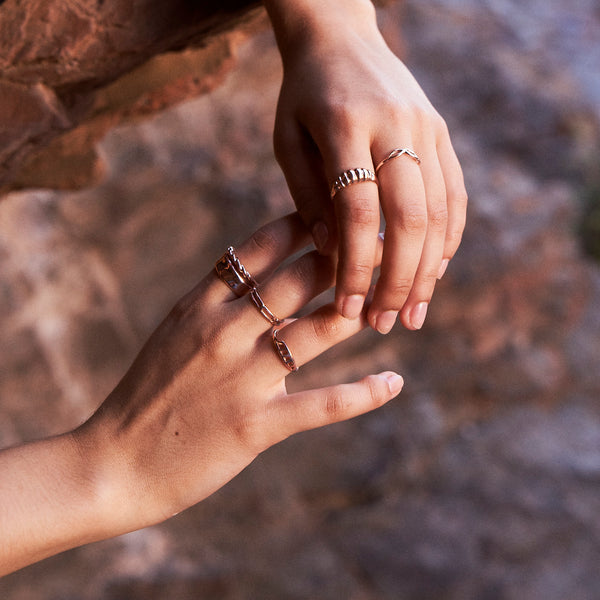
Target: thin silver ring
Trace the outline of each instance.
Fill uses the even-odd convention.
[[[283,340],[279,339],[277,335],[279,330],[273,327],[272,334],[272,338],[275,349],[282,361],[285,366],[292,372],[298,371],[298,368],[287,345]]]
[[[406,155],[412,158],[419,164],[421,163],[421,160],[417,154],[412,150],[408,148],[396,148],[390,152],[386,158],[385,158],[376,166],[375,171],[376,175],[378,173],[379,169],[389,161],[393,159],[401,156],[405,154]]]
[[[330,189],[330,197],[333,199],[336,193],[352,184],[369,181],[377,183],[377,181],[375,173],[369,169],[363,168],[352,168],[354,169],[349,169],[340,174],[334,181]]]
[[[262,316],[272,325],[277,325],[282,323],[284,321],[275,316],[273,312],[266,306],[259,293],[258,289],[255,286],[250,293],[250,297]]]

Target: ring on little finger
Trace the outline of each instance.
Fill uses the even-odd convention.
[[[352,168],[354,169],[349,169],[340,174],[334,181],[330,189],[330,194],[331,200],[341,190],[353,184],[363,182],[377,182],[375,173],[369,169],[363,168]]]
[[[399,157],[403,155],[407,155],[413,159],[419,164],[421,163],[421,160],[417,154],[412,150],[408,148],[396,148],[389,153],[386,158],[385,158],[376,166],[375,171],[376,175],[378,173],[379,169],[392,159]]]
[[[215,263],[215,270],[220,279],[239,297],[243,296],[257,287],[256,282],[238,258],[233,247],[229,246],[226,253]]]
[[[272,338],[275,349],[283,363],[292,373],[298,370],[297,366],[289,348],[284,340],[280,339],[278,336],[278,329],[274,328],[272,330]]]

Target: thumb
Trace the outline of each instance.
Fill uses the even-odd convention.
[[[380,407],[393,398],[401,391],[404,383],[402,376],[390,371],[374,375],[370,375],[355,383],[343,384],[295,393],[279,399],[274,423],[280,435],[281,440],[295,433],[327,425],[336,422],[347,420]]]

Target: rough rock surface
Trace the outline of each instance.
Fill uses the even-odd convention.
[[[600,152],[600,15],[593,1],[516,3],[441,0],[425,3],[409,0],[380,13],[391,43],[398,46],[401,13],[408,62],[450,126],[471,193],[470,218],[462,248],[439,285],[424,328],[418,334],[397,328],[385,338],[369,331],[303,368],[289,383],[296,388],[352,379],[381,368],[399,368],[407,383],[400,397],[379,411],[347,423],[295,436],[258,458],[245,472],[211,498],[163,525],[66,553],[0,580],[2,599],[247,599],[464,600],[589,600],[597,598],[600,580],[600,268],[582,255],[576,235],[581,192],[595,180]],[[80,422],[109,391],[161,316],[212,264],[224,247],[249,233],[249,223],[263,222],[292,208],[283,179],[273,159],[270,139],[281,70],[271,36],[263,33],[243,48],[239,66],[220,89],[139,124],[115,129],[100,146],[109,168],[103,184],[77,193],[35,192],[9,194],[0,205],[0,445],[61,431]]]
[[[213,88],[231,65],[231,54],[241,38],[242,28],[257,19],[256,2],[241,0],[205,2],[130,0],[84,0],[76,2],[68,0],[7,0],[0,3],[0,192],[26,187],[75,188],[92,183],[103,174],[103,165],[94,151],[94,144],[112,126],[124,119],[150,113]],[[222,35],[215,41],[215,35],[236,26],[234,35]],[[165,53],[188,47],[188,51]]]

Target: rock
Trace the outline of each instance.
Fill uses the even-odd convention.
[[[596,102],[598,45],[590,43],[599,25],[595,3],[578,0],[566,8],[554,3],[407,2],[379,13],[393,45],[400,48],[399,17],[404,14],[407,60],[450,125],[470,193],[469,221],[461,249],[439,283],[423,330],[410,333],[398,327],[385,338],[368,331],[299,370],[288,382],[293,390],[348,380],[385,368],[398,368],[407,381],[400,397],[376,412],[346,423],[294,436],[261,456],[233,482],[204,502],[156,528],[75,550],[0,580],[0,596],[6,600],[194,597],[385,600],[434,598],[508,600],[594,599],[600,586],[598,567],[600,396],[600,277],[598,265],[582,254],[578,241],[579,192],[591,176],[600,121]],[[289,211],[293,207],[271,150],[271,130],[282,68],[271,36],[263,31],[239,48],[239,64],[217,90],[144,121],[112,129],[99,148],[107,164],[103,182],[91,189],[65,193],[46,191],[10,193],[0,205],[0,444],[8,444],[62,430],[85,417],[118,380],[144,340],[174,301],[191,287],[228,245],[248,235],[250,226]]]

